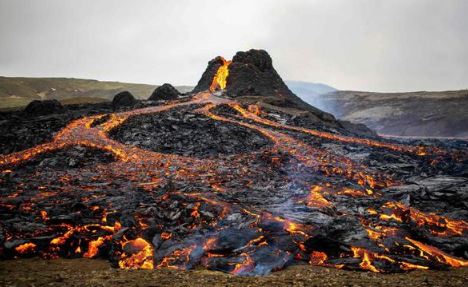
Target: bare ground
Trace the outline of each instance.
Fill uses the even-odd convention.
[[[377,274],[366,272],[359,272],[308,266],[294,266],[267,276],[243,277],[205,270],[179,271],[170,269],[156,270],[134,270],[128,271],[111,268],[108,262],[103,260],[77,259],[58,259],[54,260],[32,259],[21,259],[17,260],[0,262],[0,286],[257,286],[267,286],[271,287],[284,285],[303,286],[468,286],[468,268],[452,269],[448,271],[417,271],[401,274]]]

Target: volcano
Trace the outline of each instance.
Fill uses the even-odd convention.
[[[306,103],[293,93],[286,85],[274,68],[270,55],[265,50],[255,50],[254,49],[244,52],[239,52],[233,57],[232,61],[227,61],[223,57],[219,56],[210,61],[207,68],[193,91],[194,93],[209,90],[212,92],[219,91],[223,91],[225,95],[242,101],[243,100],[255,99],[257,105],[263,106],[284,111],[288,109],[304,112],[300,115],[306,115],[311,120],[328,124],[337,127],[340,125],[333,115],[322,111],[313,107]]]
[[[106,258],[115,267],[126,269],[190,269],[200,266],[237,275],[262,275],[296,264],[306,264],[336,268],[386,273],[468,266],[468,158],[466,141],[400,141],[360,136],[330,115],[304,103],[289,90],[273,67],[271,57],[262,49],[236,53],[231,62],[219,57],[212,60],[192,93],[171,101],[158,94],[158,100],[142,102],[132,99],[130,105],[92,104],[72,106],[51,114],[25,116],[24,110],[1,114],[0,197],[0,259],[5,260],[21,257],[64,258]]]

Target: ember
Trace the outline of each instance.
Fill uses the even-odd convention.
[[[33,256],[48,258],[67,257],[108,258],[115,267],[151,269],[160,268],[189,269],[199,266],[240,275],[265,274],[299,262],[322,266],[376,272],[401,272],[410,270],[468,266],[468,227],[466,210],[466,152],[437,147],[408,145],[389,140],[360,138],[342,130],[321,125],[315,127],[295,125],[291,117],[251,103],[245,104],[223,94],[237,84],[230,79],[232,65],[235,81],[239,56],[231,61],[224,61],[212,78],[210,89],[179,101],[106,114],[84,116],[72,121],[48,142],[0,156],[0,217],[0,258],[5,259]],[[273,69],[266,61],[260,61],[264,70]]]

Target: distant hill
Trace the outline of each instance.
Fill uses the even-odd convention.
[[[363,124],[382,134],[401,136],[456,137],[468,137],[468,90],[437,92],[384,93],[350,91],[339,91],[332,87],[324,84],[299,81],[285,81],[290,90],[306,102],[315,107],[330,113],[342,120]],[[64,104],[99,102],[111,100],[119,92],[127,90],[140,99],[147,99],[158,85],[138,84],[69,78],[32,78],[0,77],[0,109],[25,107],[31,100],[42,99],[57,99]],[[176,86],[178,90],[184,93],[193,90],[192,86]]]
[[[286,85],[288,86],[290,90],[298,96],[304,101],[313,106],[321,109],[321,95],[332,92],[337,91],[337,89],[327,85],[319,83],[315,83],[300,81],[285,81]]]
[[[468,137],[468,94],[468,90],[454,91],[430,92],[386,93],[351,91],[339,91],[329,86],[322,84],[294,81],[285,81],[289,88],[306,102],[321,110],[332,114],[341,120],[364,124],[378,133],[397,136],[444,137]]]
[[[110,82],[84,79],[66,78],[28,78],[6,77],[0,77],[0,109],[8,108],[23,107],[33,100],[40,99],[55,99],[67,102],[93,101],[96,98],[100,100],[111,100],[115,94],[125,90],[129,91],[136,97],[140,99],[147,99],[158,85],[137,84],[116,82]],[[182,92],[192,91],[192,87],[186,86],[178,86],[177,89]]]
[[[335,115],[337,118],[357,123],[362,123],[382,134],[401,136],[454,137],[468,137],[468,90],[458,91],[428,92],[393,93],[381,93],[350,91],[337,91],[319,96],[320,108]]]
[[[304,92],[309,92],[317,94],[323,94],[333,92],[338,90],[330,86],[320,83],[314,83],[301,81],[297,81],[287,80],[285,82],[290,89],[292,89]]]

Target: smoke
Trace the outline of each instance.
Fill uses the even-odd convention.
[[[327,94],[338,90],[333,87],[320,83],[313,83],[298,81],[285,81],[285,82],[290,90],[304,101],[312,106],[329,113],[335,115],[336,109],[333,101],[327,101]]]

